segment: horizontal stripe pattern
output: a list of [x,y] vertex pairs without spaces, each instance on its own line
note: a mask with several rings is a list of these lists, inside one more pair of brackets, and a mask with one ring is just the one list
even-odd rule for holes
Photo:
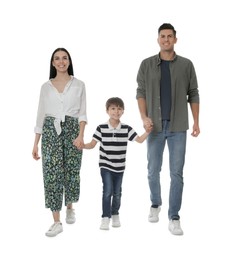
[[120,123],[120,124],[117,128],[113,128],[107,123],[98,126],[93,136],[96,141],[100,142],[100,148],[99,153],[100,151],[99,162],[99,167],[106,168],[116,172],[121,172],[125,170],[126,154],[128,141],[134,141],[137,136],[137,134],[134,129],[130,126],[125,124]]

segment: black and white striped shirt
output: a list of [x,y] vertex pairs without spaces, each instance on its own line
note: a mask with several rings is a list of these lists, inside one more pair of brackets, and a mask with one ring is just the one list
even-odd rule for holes
[[112,127],[108,121],[107,123],[99,125],[96,130],[92,138],[100,143],[100,150],[99,163],[99,167],[108,169],[115,172],[123,172],[125,169],[126,154],[128,141],[134,141],[138,135],[135,131],[131,126],[121,123],[115,128]]

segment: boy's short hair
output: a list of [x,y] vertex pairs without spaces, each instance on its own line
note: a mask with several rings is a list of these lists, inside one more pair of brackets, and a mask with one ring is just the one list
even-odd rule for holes
[[108,110],[111,105],[116,105],[118,107],[122,107],[120,108],[124,109],[124,103],[122,99],[118,97],[111,97],[113,98],[109,98],[106,103],[106,110]]
[[176,31],[174,27],[172,27],[174,26],[169,23],[163,23],[158,29],[158,35],[162,29],[163,30],[169,29],[173,31],[175,38],[176,36]]

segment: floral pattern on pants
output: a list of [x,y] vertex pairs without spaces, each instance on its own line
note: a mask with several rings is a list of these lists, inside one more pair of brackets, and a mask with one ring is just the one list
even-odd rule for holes
[[79,128],[78,119],[67,116],[65,118],[65,122],[61,122],[61,126],[62,130],[60,135],[57,134],[54,124],[55,117],[46,117],[44,123],[42,137],[42,143],[41,147],[42,155],[43,175],[45,198],[45,206],[53,211],[61,211],[63,200],[63,194],[65,199],[65,205],[78,201],[80,193],[80,172],[82,156],[82,151],[77,149],[73,144],[73,140],[79,135]]

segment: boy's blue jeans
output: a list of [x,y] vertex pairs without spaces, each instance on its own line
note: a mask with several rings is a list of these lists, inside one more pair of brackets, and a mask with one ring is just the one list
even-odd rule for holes
[[171,178],[170,188],[169,195],[169,202],[168,219],[180,219],[179,212],[181,205],[182,201],[183,185],[183,169],[185,161],[186,141],[186,131],[180,132],[169,132],[169,126],[170,122],[164,119],[163,124],[162,132],[155,133],[152,131],[147,139],[147,147],[148,169],[148,179],[150,190],[150,196],[152,204],[158,206],[162,205],[161,193],[160,178],[160,174],[162,165],[163,157],[163,152],[167,141],[169,153],[170,179]]
[[102,218],[107,217],[111,218],[111,215],[117,215],[119,214],[119,210],[121,203],[122,188],[122,184],[123,172],[119,173],[108,170],[110,169],[100,168],[103,185],[102,207]]

